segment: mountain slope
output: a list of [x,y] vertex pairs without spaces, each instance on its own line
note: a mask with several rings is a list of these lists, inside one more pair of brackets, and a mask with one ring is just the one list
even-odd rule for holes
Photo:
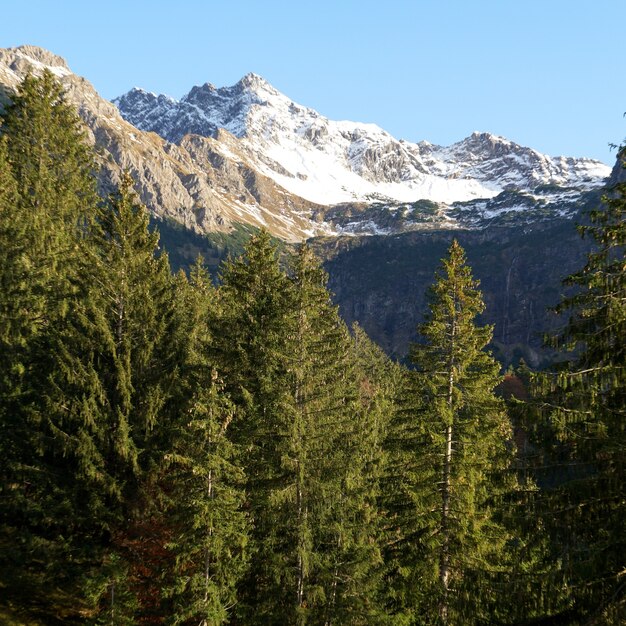
[[68,101],[75,105],[88,130],[88,140],[95,145],[100,167],[100,188],[104,194],[117,183],[123,170],[129,170],[136,182],[136,188],[142,200],[158,220],[171,220],[199,233],[231,230],[236,223],[259,227],[264,226],[277,236],[292,241],[329,232],[329,227],[310,221],[310,214],[318,207],[290,194],[255,168],[234,137],[222,131],[213,138],[194,137],[178,145],[165,140],[154,133],[141,131],[123,119],[114,105],[100,97],[88,81],[72,73],[63,59],[43,49],[31,45],[8,49],[0,49],[0,95],[6,101],[28,73],[39,74],[45,69],[51,71],[63,85]]
[[413,143],[397,140],[376,125],[333,121],[290,100],[257,75],[249,74],[233,86],[216,89],[211,83],[195,87],[179,101],[134,89],[114,101],[125,118],[141,129],[154,132],[176,144],[188,133],[214,137],[220,127],[242,140],[258,169],[294,194],[323,205],[353,202],[412,202],[422,199],[448,204],[492,197],[505,190],[514,189],[531,192],[540,184],[587,190],[596,186],[610,173],[607,166],[595,160],[560,157],[552,158],[488,133],[475,133],[466,139],[449,147],[435,146],[427,142]]

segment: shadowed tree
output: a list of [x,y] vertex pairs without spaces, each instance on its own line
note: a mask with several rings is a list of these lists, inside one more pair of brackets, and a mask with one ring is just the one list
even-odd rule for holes
[[[553,539],[554,574],[552,583],[567,589],[572,605],[567,614],[571,624],[622,624],[626,616],[626,585],[624,581],[626,562],[626,535],[623,528],[626,515],[626,493],[624,485],[626,460],[626,182],[614,186],[603,199],[602,205],[590,212],[588,224],[579,227],[582,236],[592,238],[595,245],[583,268],[565,280],[566,285],[573,287],[573,294],[563,299],[556,311],[571,314],[563,332],[552,339],[555,346],[570,351],[570,358],[558,370],[534,377],[534,394],[539,406],[537,428],[543,439],[550,463],[558,462],[561,469],[542,494],[539,509]],[[626,159],[623,147],[619,158]]]

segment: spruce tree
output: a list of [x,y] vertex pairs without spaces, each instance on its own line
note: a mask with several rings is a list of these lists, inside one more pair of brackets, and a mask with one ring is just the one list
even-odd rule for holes
[[500,497],[514,488],[514,478],[509,470],[513,459],[511,428],[502,403],[493,393],[499,381],[499,364],[484,350],[491,338],[492,328],[476,326],[475,318],[484,308],[477,281],[472,278],[462,247],[454,240],[431,289],[430,310],[419,329],[423,341],[412,346],[410,357],[417,370],[407,376],[410,413],[405,412],[391,432],[391,439],[402,440],[393,451],[390,470],[397,472],[398,491],[389,501],[389,556],[393,610],[411,623],[477,623],[496,619],[496,585],[500,570],[506,562],[506,549],[510,534],[499,519]]
[[[71,596],[74,611],[92,616],[95,623],[113,619],[114,623],[135,623],[139,616],[158,612],[160,599],[151,568],[153,546],[162,551],[162,525],[159,515],[158,472],[168,440],[171,420],[165,405],[176,379],[177,347],[172,343],[173,295],[167,257],[156,257],[158,238],[149,232],[147,211],[135,201],[130,177],[124,177],[119,190],[98,208],[75,263],[70,313],[60,322],[49,324],[38,336],[35,354],[39,375],[33,378],[33,394],[38,400],[27,408],[42,442],[36,466],[40,488],[30,495],[35,512],[45,511],[45,526],[35,527],[36,535],[48,540],[48,568],[58,587]],[[71,572],[76,580],[66,580]]]
[[284,503],[285,524],[294,528],[297,613],[299,623],[338,623],[368,621],[368,573],[377,556],[368,552],[369,547],[376,553],[376,545],[372,544],[373,530],[367,519],[367,504],[361,480],[369,478],[359,473],[368,450],[363,444],[357,394],[357,379],[351,340],[326,287],[327,275],[309,248],[303,244],[291,263],[291,277],[293,292],[293,311],[287,375],[292,407],[291,428],[283,464],[286,477],[293,485],[285,494],[292,494]]
[[[0,411],[7,410],[10,395],[16,391],[14,377],[18,375],[20,359],[14,354],[22,349],[19,336],[15,336],[16,326],[16,319],[19,315],[14,298],[14,291],[17,287],[15,277],[21,274],[24,281],[24,270],[20,267],[22,252],[17,246],[23,246],[24,235],[20,231],[24,226],[19,220],[17,185],[7,155],[7,144],[6,137],[0,135],[0,294],[0,352],[3,357],[2,377],[0,381],[0,392],[2,400]],[[2,437],[2,441],[6,443],[6,437]],[[14,368],[18,371],[10,371]]]
[[265,232],[249,241],[244,257],[230,263],[224,273],[215,341],[222,351],[221,362],[226,365],[224,381],[239,409],[230,429],[244,452],[248,502],[252,524],[252,567],[240,586],[243,604],[240,613],[242,620],[269,623],[371,623],[375,610],[376,583],[373,573],[380,560],[375,538],[375,472],[362,471],[376,450],[377,430],[366,420],[372,405],[359,403],[357,365],[349,333],[331,302],[323,269],[305,245],[290,263],[289,277],[280,269],[276,252]]
[[234,406],[223,393],[219,375],[209,358],[211,337],[208,325],[209,311],[214,304],[215,291],[206,270],[198,263],[192,269],[189,282],[182,274],[177,279],[176,299],[178,315],[178,332],[184,347],[180,361],[180,386],[172,400],[179,415],[178,424],[170,433],[172,450],[165,455],[163,483],[169,498],[164,515],[171,530],[167,548],[172,560],[163,577],[164,592],[171,600],[171,608],[166,621],[173,624],[200,623],[215,625],[225,623],[232,615],[237,602],[236,586],[245,571],[247,560],[248,527],[246,517],[242,509],[244,498],[244,477],[237,448],[230,440],[229,428],[234,415]]
[[[0,435],[4,460],[0,473],[2,549],[2,582],[8,596],[44,615],[76,610],[75,593],[80,586],[83,552],[75,551],[74,510],[59,483],[59,470],[50,460],[51,448],[57,445],[45,427],[45,400],[40,393],[48,372],[44,365],[49,336],[65,324],[77,296],[77,270],[87,218],[96,201],[92,156],[84,141],[85,135],[77,114],[64,100],[61,89],[48,72],[40,78],[26,77],[3,114],[2,127],[2,176],[7,174],[7,162],[15,181],[14,187],[8,183],[1,193],[5,200],[1,217],[0,282],[2,286],[2,301],[0,305],[0,358],[3,370],[0,385]],[[49,592],[54,582],[57,592]]]
[[[87,144],[84,126],[73,107],[66,102],[61,86],[50,72],[45,70],[40,77],[26,76],[3,114],[2,134],[7,136],[8,158],[17,183],[19,214],[15,216],[19,223],[28,225],[22,228],[15,253],[22,256],[22,263],[28,273],[28,288],[13,286],[12,298],[19,304],[20,316],[12,322],[19,325],[21,335],[37,332],[57,310],[65,314],[71,294],[77,237],[97,202],[94,159],[90,148]],[[22,277],[18,273],[16,282]]]
[[[138,202],[130,176],[124,175],[119,188],[100,209],[92,237],[91,280],[94,285],[94,303],[85,317],[99,334],[99,345],[88,353],[103,390],[95,398],[102,403],[99,423],[103,436],[98,447],[104,451],[105,471],[114,486],[115,510],[126,521],[111,528],[111,550],[128,564],[128,580],[118,586],[119,594],[130,589],[140,607],[138,615],[160,614],[161,599],[157,573],[161,569],[167,532],[162,519],[160,476],[164,456],[170,449],[170,435],[177,418],[167,401],[177,388],[180,351],[174,332],[175,309],[173,285],[167,256],[159,253],[157,232],[150,232],[148,211]],[[131,611],[128,619],[138,619]]]
[[[536,426],[543,437],[543,447],[550,463],[558,462],[561,468],[543,493],[538,508],[543,514],[542,518],[552,535],[557,583],[568,590],[573,607],[567,613],[570,623],[591,624],[621,624],[626,616],[626,597],[623,579],[626,558],[624,473],[626,469],[626,260],[626,182],[617,183],[605,196],[601,206],[589,213],[588,223],[579,227],[582,236],[591,237],[595,245],[583,268],[565,280],[574,293],[564,298],[556,310],[570,315],[567,325],[552,341],[554,346],[569,351],[569,358],[559,369],[534,376],[534,394],[539,408]],[[626,163],[626,153],[623,148],[620,156]]]
[[329,484],[327,500],[331,504],[321,525],[325,548],[326,612],[320,624],[376,624],[385,622],[385,606],[381,599],[382,553],[381,535],[383,528],[379,503],[381,492],[380,482],[386,460],[383,445],[393,407],[393,401],[398,369],[368,337],[362,329],[355,325],[352,330],[348,352],[340,368],[344,373],[337,391],[345,406],[343,411],[333,411],[330,422],[336,438],[326,453],[330,461],[328,468]]
[[221,275],[221,283],[211,325],[211,359],[219,365],[225,390],[235,404],[236,411],[229,429],[234,444],[240,448],[246,477],[247,510],[250,516],[251,558],[249,571],[239,586],[240,603],[236,611],[243,622],[287,623],[295,621],[295,592],[290,581],[288,589],[283,588],[286,572],[293,581],[293,533],[286,534],[280,514],[281,503],[276,501],[285,486],[285,474],[282,463],[290,430],[290,398],[287,383],[288,338],[292,311],[290,285],[285,272],[281,269],[277,250],[268,233],[262,231],[249,240],[241,257],[227,262]]

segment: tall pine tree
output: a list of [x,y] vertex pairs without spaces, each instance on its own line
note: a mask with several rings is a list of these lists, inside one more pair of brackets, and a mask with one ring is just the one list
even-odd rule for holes
[[291,425],[289,395],[286,379],[288,353],[287,344],[292,308],[292,296],[287,276],[280,266],[277,248],[266,231],[250,238],[241,257],[227,262],[221,276],[221,283],[211,325],[213,337],[211,359],[220,365],[225,390],[235,404],[236,412],[229,428],[233,443],[240,448],[246,477],[247,510],[250,516],[251,558],[249,571],[239,587],[240,602],[236,610],[242,622],[255,621],[269,623],[295,622],[295,594],[290,586],[283,590],[284,577],[287,572],[293,581],[293,551],[287,553],[284,543],[293,540],[293,534],[285,535],[278,499],[285,484],[285,474],[282,462]]
[[[414,399],[411,408],[392,429],[391,439],[397,439],[389,469],[397,472],[398,492],[388,505],[390,512],[390,575],[394,610],[410,623],[479,623],[497,620],[496,595],[498,574],[505,564],[506,544],[511,536],[499,519],[500,497],[514,488],[514,478],[509,470],[513,457],[511,428],[503,404],[493,393],[499,381],[499,364],[484,350],[491,337],[492,328],[476,326],[475,319],[484,307],[477,283],[472,277],[461,246],[454,240],[431,291],[430,310],[419,329],[424,342],[413,345],[410,356],[417,369],[408,376],[407,396]],[[407,446],[402,435],[406,435],[412,446]]]
[[[65,102],[61,88],[48,71],[38,78],[30,76],[23,81],[4,113],[1,127],[3,176],[7,174],[7,161],[16,183],[3,188],[2,196],[11,195],[11,200],[4,203],[0,228],[0,282],[2,286],[0,309],[0,358],[3,368],[0,385],[0,436],[4,461],[0,473],[1,502],[0,519],[3,561],[1,566],[4,588],[9,597],[19,597],[21,603],[44,614],[55,602],[57,614],[73,610],[74,601],[67,585],[78,587],[81,568],[70,565],[61,569],[58,563],[71,561],[73,541],[71,528],[66,532],[63,521],[72,520],[72,508],[57,490],[56,475],[48,457],[52,440],[45,426],[44,398],[39,393],[48,373],[40,360],[45,357],[49,333],[65,324],[78,292],[77,273],[85,232],[85,224],[96,203],[92,156],[86,144],[83,127],[75,111]],[[53,581],[58,583],[53,593],[49,588]]]
[[163,575],[165,594],[172,600],[167,623],[178,624],[201,623],[207,626],[225,623],[233,615],[237,600],[237,584],[245,571],[247,562],[248,524],[243,510],[245,477],[240,466],[241,460],[237,447],[230,440],[230,425],[234,416],[235,407],[223,393],[219,374],[209,357],[212,338],[209,329],[209,311],[214,306],[215,290],[206,271],[199,263],[192,270],[189,282],[182,274],[177,279],[176,299],[178,315],[177,331],[184,347],[180,360],[180,386],[171,401],[179,416],[177,426],[170,431],[171,451],[165,455],[163,483],[168,496],[165,519],[171,531],[167,549],[172,558]]
[[357,364],[357,347],[339,316],[326,287],[327,275],[309,248],[303,244],[293,260],[291,268],[294,302],[287,377],[292,401],[292,422],[284,468],[293,486],[285,492],[285,523],[294,528],[296,577],[295,584],[299,622],[316,624],[373,623],[376,615],[376,569],[381,559],[376,541],[376,466],[367,462],[380,446],[374,406],[359,395],[360,374]]
[[[552,340],[557,347],[571,351],[569,360],[555,372],[535,376],[535,395],[539,400],[546,450],[552,442],[551,463],[558,459],[562,469],[542,495],[544,521],[552,533],[557,571],[561,586],[568,590],[573,605],[568,614],[570,623],[591,624],[619,624],[626,618],[626,586],[624,579],[626,560],[626,536],[624,532],[626,497],[624,482],[626,461],[626,183],[620,182],[606,194],[601,206],[590,212],[588,224],[578,227],[583,237],[591,237],[595,245],[584,267],[564,281],[575,290],[573,295],[564,298],[556,311],[571,314],[565,329]],[[626,160],[626,152],[623,148],[620,157]]]

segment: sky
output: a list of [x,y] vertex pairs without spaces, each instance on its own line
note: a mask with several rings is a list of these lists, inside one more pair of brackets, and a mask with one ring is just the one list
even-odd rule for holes
[[626,58],[623,45],[626,10],[625,0],[315,0],[106,0],[31,0],[3,3],[0,15],[0,48],[29,44],[41,46],[65,58],[72,71],[88,79],[104,98],[112,99],[135,86],[180,98],[194,86],[208,82],[218,87],[232,85],[249,72],[256,72],[297,103],[313,108],[329,119],[376,123],[399,139],[449,145],[476,131],[488,131],[552,156],[587,156],[612,164],[616,153],[608,145],[626,140]]

